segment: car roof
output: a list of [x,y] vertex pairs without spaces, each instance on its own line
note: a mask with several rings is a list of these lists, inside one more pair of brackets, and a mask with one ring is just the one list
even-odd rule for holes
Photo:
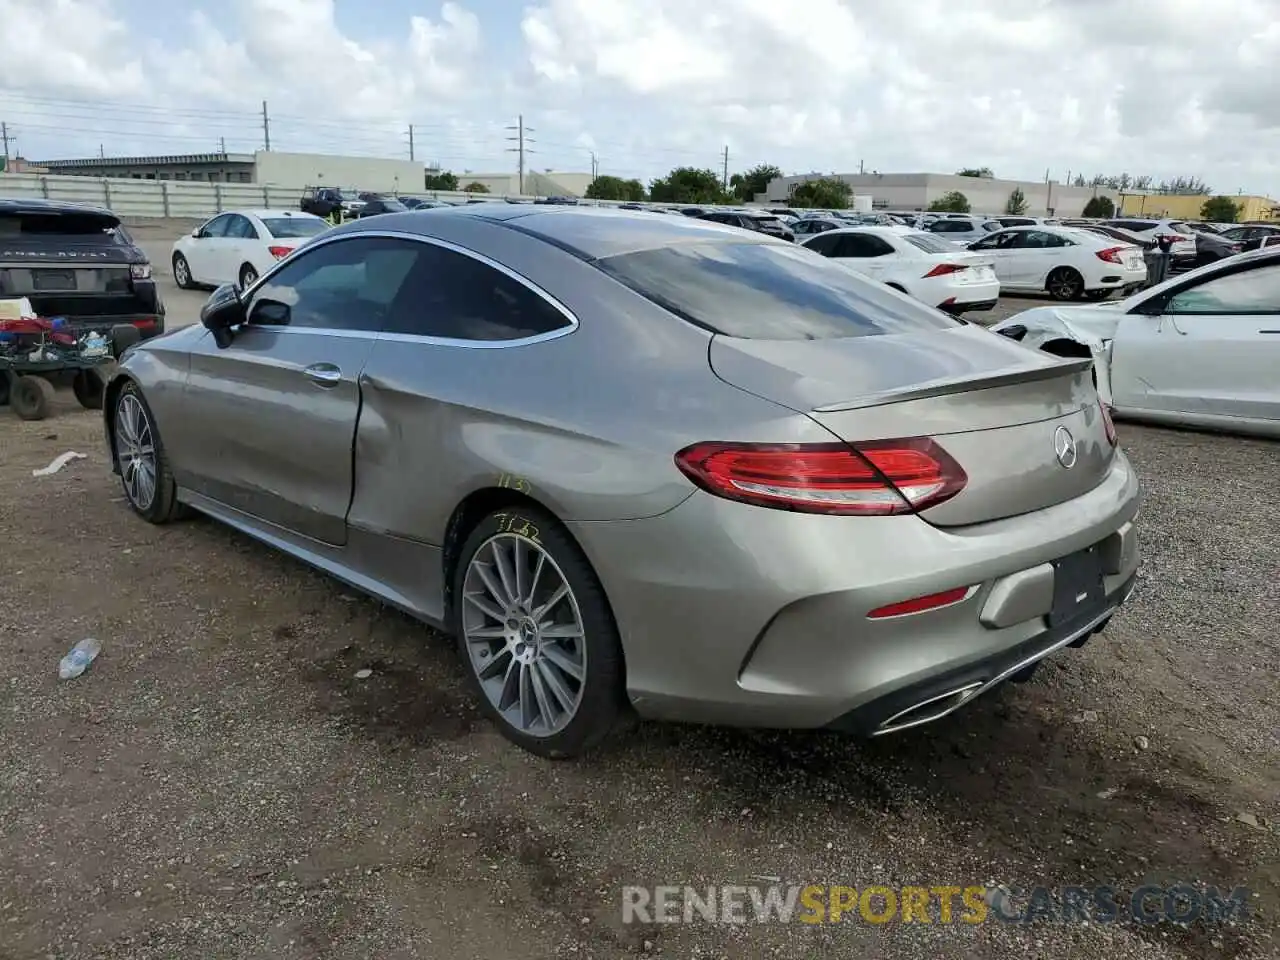
[[485,204],[380,215],[376,221],[357,221],[335,228],[335,232],[351,233],[390,229],[436,237],[439,226],[456,217],[465,217],[516,230],[552,244],[585,259],[597,259],[677,244],[694,243],[777,244],[791,246],[787,241],[750,231],[730,230],[713,222],[691,217],[655,217],[643,212],[601,207],[561,207]]
[[237,210],[225,212],[253,216],[259,219],[297,218],[304,219],[323,219],[313,214],[291,209],[254,209],[250,210]]
[[[839,228],[812,235],[816,237],[853,233],[869,233],[882,236],[905,236],[909,234],[903,232],[902,228],[888,225],[872,224],[854,225]],[[910,230],[909,233],[926,233],[923,231]]]
[[116,218],[115,214],[105,207],[84,203],[34,198],[0,198],[0,213],[19,214],[27,213],[34,214],[61,214],[87,213]]

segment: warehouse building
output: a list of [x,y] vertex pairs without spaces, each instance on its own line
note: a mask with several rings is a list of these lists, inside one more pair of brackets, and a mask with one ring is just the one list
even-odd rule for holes
[[456,173],[460,188],[473,183],[480,183],[492,194],[501,196],[567,197],[582,198],[594,177],[589,173],[559,172],[552,170],[542,171],[525,171],[522,192],[518,173],[512,172],[490,173]]
[[757,202],[788,203],[795,188],[804,182],[825,177],[838,179],[848,183],[856,195],[871,195],[874,209],[910,211],[922,211],[948,193],[959,192],[966,196],[974,213],[995,214],[1005,212],[1011,192],[1020,188],[1027,204],[1026,214],[1033,216],[1080,216],[1087,201],[1095,196],[1108,196],[1118,205],[1118,192],[1101,188],[1068,186],[1054,181],[1022,181],[923,173],[895,174],[813,174],[778,178],[770,182],[764,197],[757,196]]
[[115,157],[43,161],[39,164],[51,174],[132,179],[265,184],[301,189],[308,186],[329,185],[350,189],[383,192],[421,192],[424,184],[424,164],[415,161],[379,158],[335,156],[260,150],[254,153],[213,153],[155,156]]

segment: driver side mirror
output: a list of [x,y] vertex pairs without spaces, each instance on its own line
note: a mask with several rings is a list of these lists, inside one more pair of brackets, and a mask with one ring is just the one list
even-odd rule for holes
[[197,227],[190,234],[191,238],[201,238],[203,231],[203,227]]
[[226,284],[216,289],[201,309],[200,318],[202,325],[213,333],[215,342],[219,348],[224,349],[230,345],[234,337],[233,329],[246,321],[245,306],[241,299],[239,290],[235,284]]

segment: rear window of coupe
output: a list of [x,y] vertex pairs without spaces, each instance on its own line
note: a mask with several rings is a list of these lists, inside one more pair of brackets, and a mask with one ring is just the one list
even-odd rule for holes
[[781,244],[698,243],[675,245],[615,256],[596,261],[597,267],[634,291],[689,322],[717,334],[743,339],[812,340],[924,332],[955,327],[959,322],[918,302],[899,296],[809,249]]

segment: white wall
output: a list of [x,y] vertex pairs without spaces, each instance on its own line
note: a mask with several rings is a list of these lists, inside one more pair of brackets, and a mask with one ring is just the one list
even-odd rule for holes
[[255,177],[258,184],[286,186],[299,195],[305,186],[325,185],[369,191],[421,194],[424,181],[424,164],[416,161],[375,158],[333,156],[273,151],[258,151],[255,155]]

